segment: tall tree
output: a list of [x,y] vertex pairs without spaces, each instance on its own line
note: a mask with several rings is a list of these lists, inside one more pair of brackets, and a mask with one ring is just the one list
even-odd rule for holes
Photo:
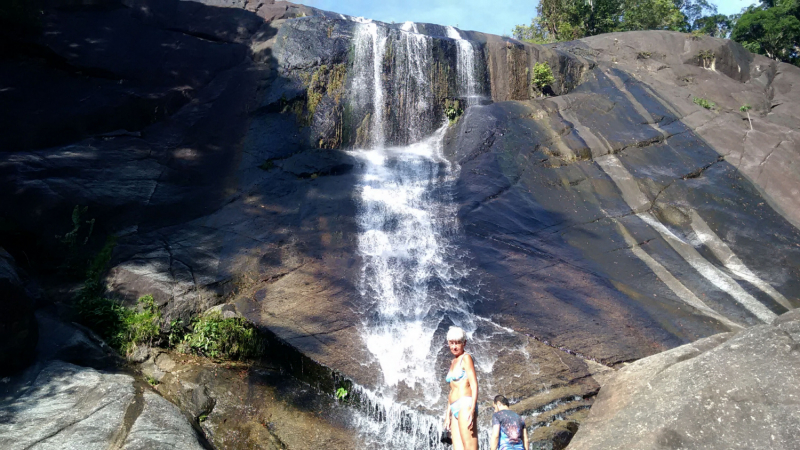
[[741,43],[744,47],[753,52],[765,55],[775,60],[798,64],[800,59],[800,6],[798,0],[766,0],[762,5],[749,7],[736,22],[731,34],[732,39]]
[[710,3],[706,0],[674,0],[676,7],[683,13],[686,18],[686,25],[687,29],[692,28],[696,21],[709,16],[713,16],[717,15],[717,8],[714,4]]
[[622,14],[622,18],[620,26],[620,31],[641,30],[664,30],[683,31],[686,20],[685,17],[673,0],[623,0]]
[[617,30],[619,20],[621,0],[541,0],[536,10],[537,14],[529,25],[517,25],[513,32],[515,38],[540,43],[569,40]]
[[697,18],[693,23],[692,29],[703,34],[719,38],[726,38],[731,32],[736,18],[720,14],[715,14],[713,15]]

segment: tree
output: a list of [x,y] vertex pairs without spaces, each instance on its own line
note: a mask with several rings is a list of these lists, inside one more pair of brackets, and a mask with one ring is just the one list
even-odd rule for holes
[[776,0],[757,6],[752,6],[747,9],[736,22],[730,37],[752,52],[762,54],[774,60],[798,64],[800,57],[800,18],[800,3],[796,0]]
[[536,10],[537,16],[533,18],[530,25],[517,25],[513,32],[514,37],[518,39],[536,43],[544,43],[576,39],[607,32],[615,31],[618,25],[620,0],[541,0]]
[[691,23],[707,11],[716,13],[716,8],[705,0],[541,0],[536,10],[537,14],[529,25],[517,25],[513,33],[515,38],[536,43],[543,43],[570,40],[615,31],[658,29],[666,30],[689,31]]
[[693,23],[692,29],[700,33],[711,36],[721,38],[726,38],[731,32],[736,19],[732,16],[728,16],[721,14],[715,14],[713,15],[697,18]]
[[[684,15],[686,19],[685,27],[687,32],[695,28],[694,25],[697,21],[710,16],[717,16],[717,7],[706,0],[674,0],[676,6]],[[723,15],[722,17],[727,17]]]
[[623,0],[623,15],[620,27],[620,31],[641,30],[664,30],[683,31],[685,27],[686,19],[684,15],[672,0]]

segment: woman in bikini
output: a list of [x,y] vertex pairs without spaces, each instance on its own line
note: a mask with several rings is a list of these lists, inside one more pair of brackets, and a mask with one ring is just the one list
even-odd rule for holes
[[454,356],[445,380],[450,384],[449,405],[445,412],[444,427],[451,431],[454,450],[478,450],[478,445],[476,419],[476,407],[478,395],[477,377],[472,357],[464,351],[466,343],[466,333],[460,328],[451,326],[446,336],[450,351]]

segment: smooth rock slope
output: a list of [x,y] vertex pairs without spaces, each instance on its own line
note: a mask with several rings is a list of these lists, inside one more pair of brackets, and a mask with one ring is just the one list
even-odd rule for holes
[[797,449],[796,431],[800,423],[800,317],[797,309],[778,317],[772,324],[756,326],[739,332],[718,334],[635,362],[620,369],[603,385],[589,414],[570,444],[568,449],[752,449],[756,448]]
[[54,360],[44,366],[29,384],[0,401],[0,446],[7,449],[103,449],[114,447],[125,449],[204,449],[196,432],[178,408],[160,396],[135,383],[130,375],[107,373]]

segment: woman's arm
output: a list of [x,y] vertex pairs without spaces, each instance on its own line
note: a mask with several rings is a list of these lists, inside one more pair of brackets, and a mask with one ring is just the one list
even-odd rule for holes
[[474,413],[476,409],[478,398],[478,387],[477,376],[474,365],[474,362],[471,355],[467,354],[463,356],[464,362],[464,366],[472,394],[472,404],[467,418],[469,422],[469,429],[472,429],[474,424]]
[[525,450],[527,450],[529,449],[529,445],[527,429],[526,427],[523,427],[523,441]]

